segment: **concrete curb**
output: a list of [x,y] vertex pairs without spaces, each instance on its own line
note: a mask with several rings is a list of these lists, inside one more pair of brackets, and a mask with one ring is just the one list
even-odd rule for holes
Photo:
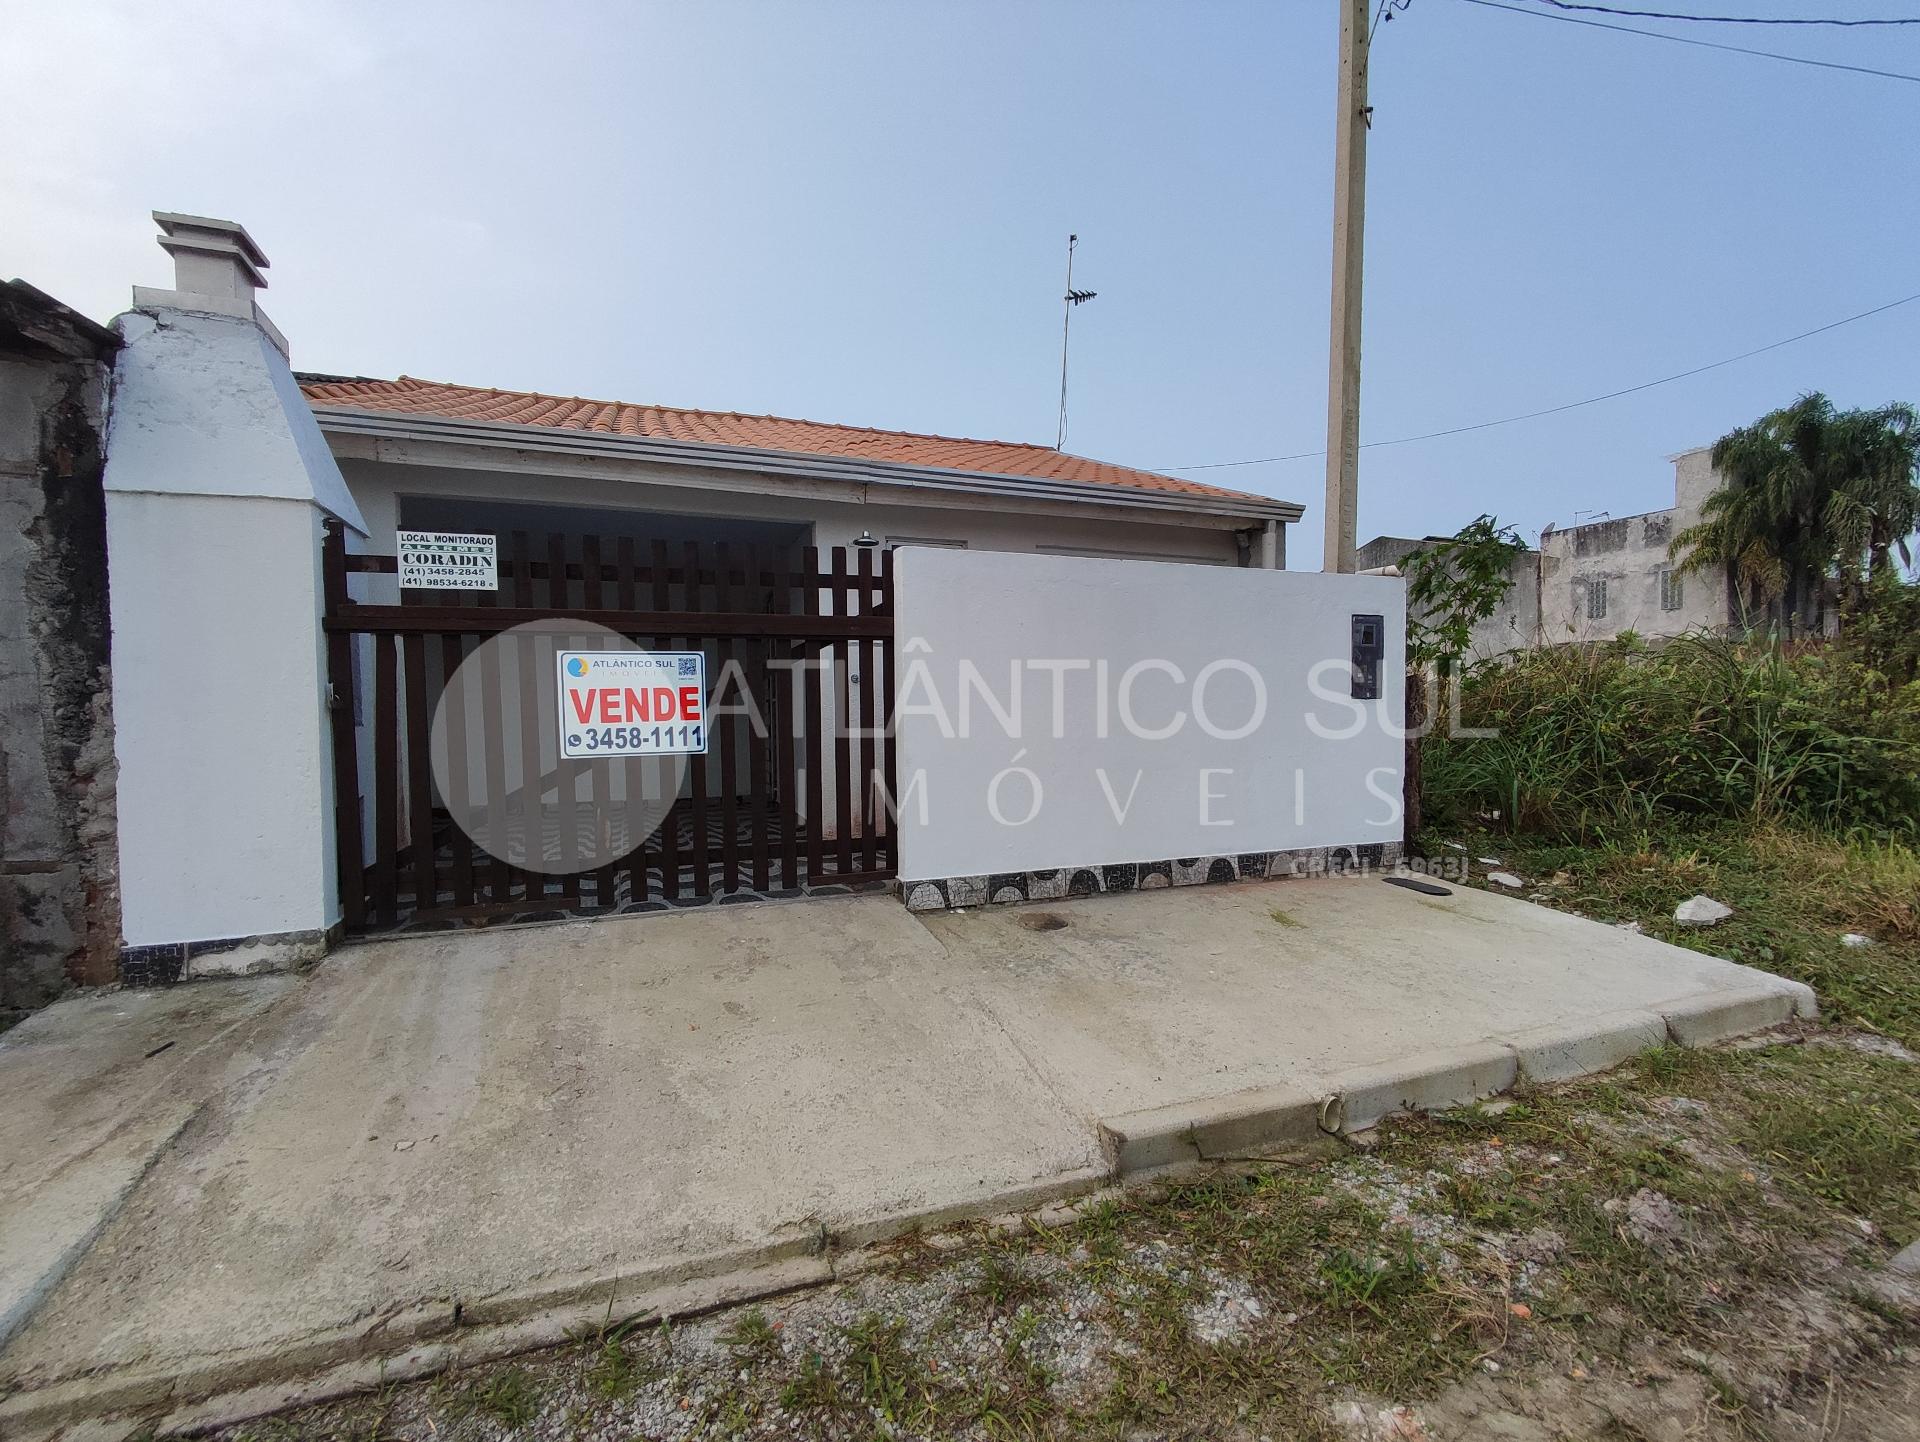
[[[314,1404],[533,1350],[560,1345],[593,1332],[609,1320],[605,1299],[545,1309],[515,1321],[464,1327],[445,1339],[425,1342],[397,1354],[359,1357],[298,1378],[228,1389],[170,1411],[154,1430],[157,1436],[192,1435],[289,1408]],[[833,1281],[834,1268],[824,1256],[789,1259],[706,1278],[671,1283],[636,1293],[610,1312],[615,1321],[638,1315],[684,1317]]]
[[1528,1029],[1506,1039],[1515,1052],[1520,1079],[1533,1084],[1549,1084],[1609,1070],[1668,1040],[1667,1020],[1658,1012],[1634,1010],[1598,1016],[1586,1021]]
[[118,1217],[128,1199],[199,1112],[197,1107],[189,1108],[177,1125],[151,1147],[147,1156],[114,1187],[113,1193],[96,1204],[96,1214],[89,1228],[53,1257],[46,1259],[38,1274],[7,1298],[0,1296],[0,1350],[28,1323],[39,1308],[91,1248],[108,1226]]
[[[266,1020],[294,987],[267,983],[224,991],[225,998],[250,995],[262,999],[252,1010],[244,1006],[173,1055],[173,1064],[157,1078],[134,1089],[116,1111],[112,1127],[99,1132],[81,1151],[69,1153],[22,1192],[18,1175],[9,1180],[14,1193],[0,1201],[0,1227],[36,1228],[33,1212],[20,1204],[22,1194],[44,1199],[69,1217],[93,1214],[84,1231],[51,1256],[40,1252],[38,1262],[0,1264],[0,1351],[5,1348],[117,1218],[132,1195],[203,1114],[208,1096],[219,1089],[218,1077],[231,1054],[252,1052]],[[44,1027],[54,1025],[54,1006],[0,1037],[11,1057],[46,1046]],[[83,1018],[113,993],[103,990],[67,1003]],[[131,1011],[167,1013],[167,1005],[136,992]]]
[[1294,1088],[1272,1087],[1123,1114],[1100,1121],[1100,1139],[1113,1178],[1181,1165],[1303,1145],[1319,1139],[1319,1098]]
[[1802,984],[1755,972],[1765,982],[1751,990],[1702,992],[1682,997],[1655,1010],[1628,1010],[1524,1030],[1511,1035],[1336,1074],[1323,1095],[1310,1095],[1295,1087],[1262,1088],[1112,1116],[1100,1121],[1100,1142],[1114,1181],[1206,1163],[1297,1148],[1324,1134],[1363,1132],[1396,1112],[1449,1110],[1510,1091],[1519,1082],[1544,1085],[1607,1071],[1669,1041],[1696,1048],[1819,1014],[1813,991]]
[[1448,1110],[1512,1089],[1519,1071],[1513,1047],[1490,1041],[1462,1047],[1443,1049],[1414,1056],[1403,1061],[1337,1073],[1321,1111],[1320,1126],[1330,1132],[1354,1132],[1368,1129],[1394,1112]]
[[1900,1276],[1912,1278],[1920,1278],[1920,1241],[1911,1242],[1897,1254],[1886,1262],[1885,1269]]
[[1045,1180],[1007,1188],[988,1197],[905,1213],[878,1214],[839,1222],[826,1233],[827,1248],[835,1257],[895,1240],[910,1233],[933,1230],[983,1218],[1034,1213],[1058,1204],[1072,1202],[1111,1184],[1112,1175],[1105,1165],[1076,1169]]
[[1660,1008],[1671,1040],[1678,1045],[1699,1047],[1782,1024],[1797,1017],[1815,1020],[1819,1010],[1810,987],[1781,980],[1776,986],[1744,992],[1709,991],[1688,996]]
[[563,1343],[606,1323],[638,1316],[686,1316],[834,1281],[846,1256],[920,1230],[1066,1205],[1110,1185],[1109,1168],[1096,1165],[960,1203],[851,1220],[840,1227],[798,1226],[764,1243],[607,1275],[583,1273],[485,1297],[424,1302],[384,1313],[361,1326],[313,1335],[294,1344],[227,1354],[185,1368],[129,1370],[67,1379],[0,1398],[0,1435],[14,1442],[59,1436],[76,1423],[95,1422],[99,1437],[124,1436],[165,1408],[155,1435],[186,1435],[467,1365]]
[[[169,1410],[168,1417],[241,1394],[256,1398],[287,1390],[306,1402],[304,1377],[352,1376],[362,1379],[323,1395],[339,1395],[387,1375],[423,1375],[465,1355],[502,1355],[486,1349],[485,1338],[506,1333],[514,1339],[508,1351],[564,1339],[570,1326],[597,1326],[610,1311],[617,1320],[713,1294],[716,1306],[756,1293],[739,1290],[740,1279],[770,1274],[792,1287],[832,1276],[817,1231],[809,1230],[760,1245],[691,1258],[594,1279],[578,1277],[467,1302],[453,1298],[389,1311],[353,1328],[316,1333],[295,1343],[228,1353],[185,1367],[123,1370],[56,1381],[0,1399],[0,1434],[10,1438],[48,1434],[73,1421],[102,1414]],[[295,1403],[255,1402],[245,1415]]]

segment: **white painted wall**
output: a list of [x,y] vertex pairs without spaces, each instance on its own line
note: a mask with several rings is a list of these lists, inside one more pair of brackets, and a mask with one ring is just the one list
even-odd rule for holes
[[115,322],[127,344],[116,362],[107,488],[172,494],[266,496],[314,502],[362,532],[366,526],[283,355],[252,320],[168,308],[154,313],[128,312]]
[[[926,813],[915,795],[901,807],[901,877],[907,880],[1400,840],[1404,650],[1404,583],[1388,578],[913,548],[896,556],[900,787],[922,787]],[[1347,667],[1354,613],[1383,615],[1387,635],[1379,702],[1351,701]],[[1172,665],[1139,671],[1126,700],[1141,731],[1175,728],[1162,740],[1129,733],[1121,693],[1127,672],[1144,661]],[[1012,717],[1006,725],[974,690],[965,725],[961,700],[970,668]],[[1254,683],[1231,662],[1257,671],[1266,693],[1265,717],[1252,733],[1226,740],[1254,718]],[[1219,736],[1209,734],[1193,713],[1193,682],[1211,666],[1200,704]],[[1002,778],[994,815],[994,779],[1016,765],[1037,777],[1041,802],[1031,816],[1033,781],[1010,773]],[[1089,662],[1088,669],[1059,672],[1063,704],[1054,706],[1056,662]],[[1310,688],[1319,665],[1320,698]]]
[[392,462],[357,455],[366,438],[340,437],[340,465],[353,495],[366,517],[370,549],[390,554],[402,496],[427,496],[631,509],[699,516],[721,516],[810,525],[817,546],[848,545],[865,530],[883,541],[890,535],[965,542],[972,549],[1032,551],[1045,547],[1111,551],[1155,559],[1237,565],[1239,547],[1231,518],[1152,512],[1116,515],[1057,501],[1019,504],[954,493],[926,493],[923,504],[907,505],[867,499],[866,487],[837,481],[767,478],[765,489],[755,490],[737,473],[700,474],[644,461],[600,462],[594,476],[567,473],[583,462],[556,457],[552,473]]
[[320,511],[294,500],[168,496],[122,491],[106,497],[112,604],[123,932],[130,947],[321,930],[337,919],[321,636]]
[[279,348],[251,318],[159,305],[119,318],[126,345],[116,359],[105,478],[109,561],[123,937],[129,947],[264,937],[277,940],[188,960],[189,972],[281,964],[317,954],[315,936],[338,920],[319,550],[326,515],[365,526]]

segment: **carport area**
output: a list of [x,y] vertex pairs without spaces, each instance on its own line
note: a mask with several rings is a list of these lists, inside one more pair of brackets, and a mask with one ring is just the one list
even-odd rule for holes
[[[306,978],[200,983],[148,1000],[133,993],[52,1007],[0,1041],[0,1320],[0,1434],[24,1436],[103,1411],[202,1420],[543,1340],[648,1307],[668,1312],[829,1278],[851,1248],[922,1225],[1043,1205],[1164,1165],[1283,1150],[1407,1105],[1452,1105],[1514,1084],[1602,1068],[1668,1036],[1699,1044],[1811,1012],[1812,995],[1794,983],[1549,910],[1463,888],[1432,898],[1367,877],[1207,887],[917,917],[882,895],[742,906],[364,944],[339,952]],[[67,1199],[58,1246],[44,1240],[51,1195]]]

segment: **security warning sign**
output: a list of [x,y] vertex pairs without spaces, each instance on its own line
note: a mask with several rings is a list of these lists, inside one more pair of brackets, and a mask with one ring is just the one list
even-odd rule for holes
[[397,532],[398,579],[401,589],[497,590],[497,539],[494,535],[401,530]]
[[703,754],[708,750],[704,654],[698,652],[562,651],[557,655],[560,753],[564,759],[675,754]]

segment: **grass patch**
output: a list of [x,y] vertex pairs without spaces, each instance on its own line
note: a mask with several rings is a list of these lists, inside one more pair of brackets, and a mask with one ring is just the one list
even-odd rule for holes
[[934,1396],[924,1367],[904,1343],[905,1323],[899,1319],[884,1319],[870,1312],[844,1331],[848,1349],[842,1366],[862,1403],[892,1425],[912,1425],[926,1416]]
[[976,1276],[967,1289],[967,1294],[986,1303],[989,1307],[998,1310],[1012,1310],[1043,1297],[1047,1290],[1045,1284],[1031,1273],[1018,1254],[1003,1248],[993,1248],[982,1257]]
[[610,1401],[625,1398],[658,1375],[658,1369],[637,1359],[622,1339],[609,1338],[596,1347],[586,1374],[586,1385],[595,1396]]
[[810,1410],[838,1413],[846,1407],[846,1400],[837,1370],[817,1351],[808,1351],[801,1359],[794,1375],[783,1384],[778,1395],[780,1406],[790,1412]]
[[951,1411],[957,1423],[977,1426],[990,1436],[1025,1437],[1040,1433],[1055,1415],[1056,1407],[1043,1392],[1012,1388],[990,1381],[956,1399]]
[[522,1427],[532,1422],[539,1412],[540,1392],[531,1375],[522,1368],[513,1367],[489,1373],[468,1385],[461,1395],[461,1405],[456,1410],[471,1415],[484,1415],[509,1428]]
[[1920,1233],[1920,1066],[1831,1046],[1805,1046],[1754,1055],[1739,1070],[1743,1104],[1733,1131],[1738,1144],[1782,1181],[1808,1196],[1864,1218],[1889,1235],[1907,1240]]
[[1364,1257],[1346,1248],[1337,1248],[1325,1256],[1320,1263],[1320,1275],[1328,1306],[1337,1311],[1365,1311],[1377,1319],[1384,1319],[1386,1314],[1382,1304],[1391,1302],[1394,1298],[1417,1290],[1426,1268],[1410,1248],[1406,1248],[1396,1257]]
[[1504,1179],[1496,1182],[1472,1173],[1452,1173],[1444,1176],[1438,1186],[1438,1197],[1446,1211],[1473,1226],[1494,1231],[1515,1231],[1530,1224],[1540,1216],[1540,1208],[1524,1195],[1516,1194]]
[[745,1359],[764,1357],[779,1352],[779,1332],[759,1307],[750,1307],[741,1313],[722,1335],[722,1340],[736,1355]]
[[1505,1307],[1503,1290],[1455,1256],[1453,1268],[1444,1267],[1438,1251],[1401,1239],[1391,1252],[1337,1249],[1320,1260],[1319,1278],[1324,1300],[1308,1345],[1314,1361],[1328,1382],[1362,1387],[1394,1397],[1428,1395],[1437,1385],[1461,1375],[1474,1358],[1498,1343]]
[[650,1320],[645,1317],[633,1317],[617,1323],[606,1322],[586,1333],[579,1339],[590,1355],[584,1378],[585,1385],[596,1397],[610,1401],[627,1397],[657,1374],[656,1368],[639,1360],[628,1346],[629,1339]]

